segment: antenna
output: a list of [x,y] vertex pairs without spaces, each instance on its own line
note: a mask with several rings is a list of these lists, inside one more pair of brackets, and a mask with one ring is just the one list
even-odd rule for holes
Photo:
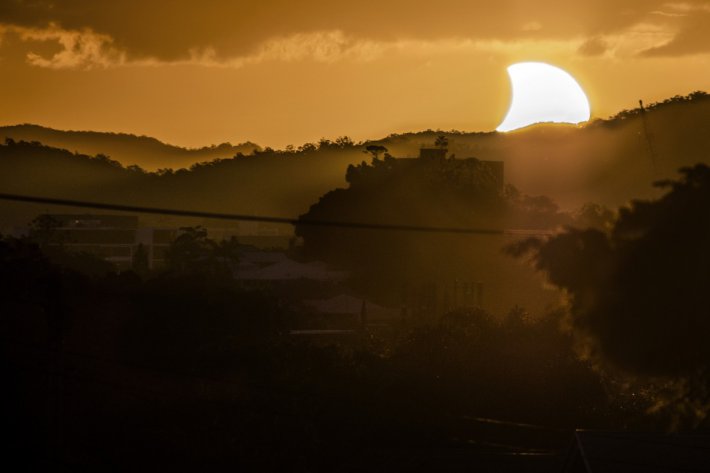
[[656,172],[656,165],[658,158],[654,144],[654,139],[653,135],[650,130],[647,117],[645,108],[642,100],[639,100],[640,110],[642,120],[642,124],[644,132],[648,147],[649,155],[651,161],[652,167],[654,172]]

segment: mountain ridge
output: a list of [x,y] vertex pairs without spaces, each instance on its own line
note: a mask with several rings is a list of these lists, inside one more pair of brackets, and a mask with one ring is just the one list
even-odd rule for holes
[[238,153],[251,154],[255,150],[262,149],[256,143],[246,142],[235,145],[228,142],[196,148],[188,148],[170,144],[149,136],[117,132],[105,132],[86,130],[61,130],[34,124],[27,123],[0,127],[0,140],[11,139],[18,141],[36,141],[49,146],[89,155],[105,155],[125,166],[136,165],[153,172],[162,168],[186,168],[198,162],[231,157]]
[[346,186],[345,176],[348,167],[372,159],[365,146],[372,144],[382,144],[394,157],[417,157],[421,147],[432,146],[438,135],[445,134],[449,141],[449,153],[458,157],[505,162],[505,181],[527,195],[547,195],[565,209],[574,209],[589,201],[616,208],[635,198],[652,198],[660,192],[651,185],[655,181],[676,177],[679,168],[710,161],[710,96],[698,94],[684,97],[679,96],[641,110],[623,111],[608,120],[598,120],[585,126],[539,125],[507,133],[487,132],[470,133],[429,130],[404,134],[392,134],[382,139],[357,144],[344,139],[303,145],[297,149],[281,150],[254,148],[250,154],[224,149],[216,158],[201,160],[184,169],[149,172],[108,159],[105,152],[93,158],[87,153],[62,152],[47,145],[0,146],[0,190],[10,193],[33,194],[87,200],[225,212],[295,217],[304,213],[326,192]]

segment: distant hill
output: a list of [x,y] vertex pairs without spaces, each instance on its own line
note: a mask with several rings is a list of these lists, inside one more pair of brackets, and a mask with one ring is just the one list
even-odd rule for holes
[[[648,106],[645,119],[650,134],[652,154],[644,128],[644,116],[639,109],[622,112],[609,120],[600,120],[581,126],[559,125],[539,125],[509,133],[473,133],[430,131],[393,135],[378,141],[355,144],[348,140],[307,144],[296,150],[279,151],[254,149],[251,155],[235,155],[240,148],[229,145],[194,150],[172,147],[150,138],[85,132],[59,132],[31,126],[5,127],[0,135],[13,130],[15,139],[42,141],[46,145],[23,143],[0,146],[0,191],[172,207],[293,217],[304,213],[326,192],[345,185],[347,166],[370,160],[371,156],[363,152],[368,144],[381,144],[395,157],[415,157],[422,146],[431,146],[438,135],[445,134],[449,140],[449,150],[459,158],[474,157],[484,160],[497,160],[505,162],[505,180],[526,194],[546,194],[567,209],[591,201],[615,207],[637,197],[650,197],[659,192],[650,185],[653,181],[676,176],[677,168],[701,162],[710,163],[710,97],[702,92]],[[146,167],[180,167],[173,159],[184,159],[184,163],[199,161],[204,162],[176,172],[147,173],[137,169],[126,169],[125,164],[142,161],[128,158],[119,159],[116,149],[122,149],[125,156],[142,156],[154,164]],[[72,143],[51,142],[52,137],[72,137]],[[79,145],[84,139],[94,147],[84,152]],[[117,162],[89,154],[109,155]],[[58,150],[59,145],[79,154]],[[1,203],[2,217],[9,217]],[[110,150],[110,143],[123,145]],[[37,205],[26,212],[37,212]]]
[[[478,133],[444,132],[449,140],[450,152],[461,158],[473,156],[485,160],[504,161],[506,180],[528,194],[546,194],[566,207],[574,207],[591,200],[616,207],[635,197],[650,197],[656,194],[651,182],[676,176],[678,168],[701,162],[710,163],[710,95],[703,92],[696,92],[687,96],[678,96],[646,107],[645,115],[640,109],[625,110],[607,120],[597,120],[581,126],[542,124],[507,133]],[[376,143],[387,147],[394,156],[415,156],[421,146],[431,145],[441,131],[430,131],[392,135]],[[644,117],[648,133],[644,126]]]
[[[348,164],[366,159],[359,147],[352,146],[330,150],[309,148],[295,152],[257,152],[253,155],[238,155],[232,158],[212,161],[176,171],[147,172],[139,168],[127,167],[102,155],[94,157],[46,146],[38,142],[21,142],[9,141],[0,146],[0,192],[53,196],[99,201],[225,212],[292,216],[301,214],[324,193],[345,183],[345,171]],[[0,202],[0,227],[22,224],[38,214],[48,210],[44,206]]]
[[246,143],[235,145],[228,143],[192,149],[184,148],[164,143],[154,138],[121,133],[111,133],[88,131],[65,131],[28,124],[0,127],[0,141],[10,138],[16,141],[37,141],[49,146],[89,155],[103,154],[125,166],[137,165],[151,172],[161,168],[186,168],[195,163],[231,157],[238,153],[251,154],[259,146],[252,143]]

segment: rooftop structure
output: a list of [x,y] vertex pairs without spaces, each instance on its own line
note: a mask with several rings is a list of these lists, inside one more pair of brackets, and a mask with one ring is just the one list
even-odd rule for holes
[[[480,160],[476,158],[470,157],[458,160],[465,169],[469,175],[484,173],[488,174],[498,190],[502,192],[504,185],[504,162],[500,161],[494,161]],[[447,147],[422,147],[419,151],[419,159],[433,161],[440,161],[446,159],[448,152]]]
[[239,265],[236,269],[234,275],[235,279],[246,281],[265,281],[278,282],[300,280],[305,280],[325,282],[341,282],[347,279],[348,273],[331,269],[325,263],[319,262],[302,263],[289,258],[283,253],[277,252],[253,251],[251,252],[244,252],[240,259]]
[[48,214],[41,217],[47,217],[54,221],[55,225],[53,229],[58,235],[57,244],[73,251],[89,253],[100,257],[114,264],[118,269],[128,269],[132,267],[134,255],[141,246],[146,253],[149,269],[163,264],[165,251],[176,236],[176,229],[159,229],[139,226],[138,216],[79,214]]

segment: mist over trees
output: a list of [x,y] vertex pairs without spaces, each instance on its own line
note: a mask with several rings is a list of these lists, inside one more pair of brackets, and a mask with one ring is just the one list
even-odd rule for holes
[[36,125],[20,125],[0,127],[0,142],[9,139],[16,141],[38,141],[47,146],[68,150],[87,155],[108,155],[125,167],[136,166],[152,171],[168,168],[187,168],[196,163],[231,157],[238,153],[249,154],[262,148],[250,142],[234,145],[227,143],[191,149],[166,144],[154,138],[127,134],[86,131],[62,131]]
[[[326,193],[299,221],[365,222],[378,224],[481,229],[481,234],[454,234],[388,230],[384,231],[313,225],[296,225],[296,233],[303,241],[302,253],[307,258],[323,260],[350,270],[358,287],[393,303],[400,303],[404,293],[425,284],[436,284],[439,299],[456,298],[454,294],[444,294],[455,281],[482,282],[490,293],[488,308],[500,314],[509,310],[516,301],[524,305],[531,304],[531,299],[537,298],[536,311],[544,307],[545,296],[541,296],[542,291],[534,289],[538,282],[503,256],[501,248],[510,240],[502,232],[510,228],[547,231],[560,225],[574,223],[574,216],[560,211],[554,202],[543,196],[526,196],[510,186],[503,187],[490,163],[472,160],[418,158],[401,160],[387,157],[349,167],[346,176],[348,187]],[[508,308],[500,306],[506,292],[516,293]]]
[[532,239],[513,246],[511,252],[517,255],[530,255],[536,267],[547,275],[550,281],[569,295],[570,315],[568,321],[582,353],[602,370],[635,377],[640,385],[655,385],[657,408],[670,408],[683,421],[704,421],[710,412],[710,378],[710,346],[707,342],[710,325],[706,293],[710,283],[710,253],[707,248],[710,237],[710,221],[707,217],[710,206],[710,166],[699,164],[693,167],[681,169],[681,178],[656,183],[667,192],[658,200],[638,200],[620,209],[617,219],[609,230],[569,230],[546,240]]
[[[425,132],[359,144],[346,137],[279,150],[261,149],[176,170],[127,167],[104,154],[89,156],[32,142],[8,140],[0,148],[0,187],[6,192],[161,207],[301,217],[292,246],[277,255],[297,266],[322,260],[350,274],[349,281],[319,281],[306,291],[304,281],[238,279],[234,270],[250,251],[236,239],[215,240],[204,227],[183,225],[165,252],[165,266],[150,268],[144,247],[133,253],[133,268],[123,271],[93,254],[72,251],[56,230],[58,223],[39,205],[0,203],[4,226],[31,221],[25,237],[0,235],[0,371],[4,381],[0,409],[11,436],[6,461],[19,460],[33,470],[102,468],[192,471],[208,468],[253,471],[369,471],[416,463],[426,471],[442,471],[441,458],[471,453],[487,471],[561,470],[576,428],[626,430],[707,429],[710,410],[710,321],[705,294],[710,283],[710,178],[708,134],[699,134],[710,109],[704,93],[648,107],[649,126],[667,130],[657,136],[658,167],[651,167],[639,112],[632,111],[586,127],[536,127],[508,135]],[[315,315],[306,303],[306,292],[325,298],[338,293],[362,303],[359,323],[342,330],[302,330]],[[436,227],[473,227],[494,232],[470,235],[307,225],[308,220]],[[461,157],[504,158],[513,182],[528,172],[526,187],[503,184],[482,160],[446,157],[447,148]],[[367,322],[367,309],[377,304],[394,309],[387,319]],[[663,180],[650,192],[646,185],[686,161],[679,179]],[[397,159],[434,144],[436,159]],[[529,192],[563,176],[569,178],[548,194]],[[614,212],[608,203],[643,196]],[[592,203],[576,204],[590,193],[600,197]],[[434,459],[431,467],[419,461],[426,452]],[[526,231],[546,234],[528,239]],[[252,260],[252,270],[267,263]]]
[[[385,148],[394,157],[416,157],[421,146],[431,146],[440,135],[446,138],[449,151],[460,159],[469,157],[505,162],[506,183],[514,185],[522,194],[548,196],[564,210],[571,210],[591,201],[615,208],[633,198],[651,198],[659,195],[648,183],[663,178],[671,178],[678,168],[706,161],[710,153],[710,136],[705,132],[710,101],[705,93],[694,93],[685,97],[675,97],[659,104],[647,104],[645,117],[657,162],[653,163],[640,109],[634,109],[607,120],[600,120],[584,126],[535,126],[508,134],[429,131],[393,134],[382,139],[358,143],[347,137],[327,139],[279,150],[264,148],[233,149],[216,146],[217,154],[192,155],[193,161],[183,164],[182,157],[177,156],[171,164],[163,151],[157,151],[149,138],[134,140],[140,151],[126,153],[113,145],[113,140],[123,141],[122,135],[99,140],[79,133],[72,142],[50,141],[45,134],[29,126],[21,136],[5,128],[5,136],[14,137],[14,146],[0,145],[0,184],[7,192],[26,193],[28,188],[57,196],[158,206],[169,206],[239,213],[257,213],[293,217],[303,214],[326,192],[346,185],[345,177],[348,166],[360,164],[368,146]],[[26,207],[1,203],[9,219],[19,216],[31,219]],[[156,167],[140,156],[164,156],[166,161]],[[31,146],[20,140],[42,142]],[[52,149],[63,147],[70,152]],[[14,225],[23,219],[15,218]]]
[[[84,200],[214,211],[248,214],[262,214],[292,217],[301,213],[322,194],[343,182],[345,170],[350,163],[361,162],[363,154],[360,149],[345,138],[336,142],[325,140],[317,145],[304,146],[290,151],[267,150],[250,155],[238,154],[232,158],[196,164],[189,169],[163,169],[153,173],[136,166],[125,167],[105,155],[89,156],[49,147],[37,142],[18,142],[10,140],[0,146],[0,184],[5,192],[26,194],[30,188],[39,194]],[[35,206],[2,202],[0,206],[4,213],[3,224],[24,225],[38,214]]]
[[[263,471],[328,471],[353,461],[362,466],[376,460],[383,445],[394,450],[466,446],[462,439],[482,435],[477,417],[498,417],[542,424],[554,429],[572,429],[577,423],[602,428],[621,422],[646,426],[642,401],[607,395],[614,386],[572,355],[572,337],[558,330],[555,317],[534,320],[520,307],[501,318],[479,309],[460,309],[416,327],[402,322],[390,337],[364,331],[341,343],[314,344],[288,335],[298,314],[282,304],[267,287],[251,288],[236,284],[219,271],[205,271],[202,262],[223,253],[193,227],[171,248],[176,264],[142,277],[134,272],[87,274],[46,257],[36,239],[0,238],[0,322],[0,367],[9,387],[2,392],[3,419],[14,432],[9,460],[19,459],[39,469],[60,460],[77,468],[108,464],[122,468],[137,464],[153,467],[169,465],[174,471],[190,471],[202,465],[229,465]],[[551,433],[535,433],[538,448],[554,449],[560,440]]]

